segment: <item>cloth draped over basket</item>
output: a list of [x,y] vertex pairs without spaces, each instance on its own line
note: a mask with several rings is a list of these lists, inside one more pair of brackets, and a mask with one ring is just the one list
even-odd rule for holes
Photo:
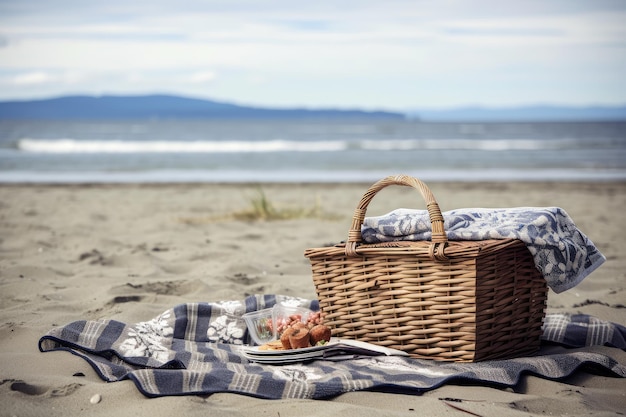
[[[477,208],[454,210],[442,213],[446,235],[449,240],[481,240],[515,238],[523,242],[533,256],[535,264],[542,274],[550,288],[559,293],[572,288],[605,262],[605,258],[586,235],[581,232],[564,209],[557,207],[536,208],[531,207],[493,209]],[[431,236],[430,219],[426,210],[397,209],[383,216],[365,217],[361,233],[365,243],[376,243],[398,241],[412,241],[429,240]]]
[[[305,256],[310,259],[313,280],[325,322],[337,337],[360,340],[408,352],[412,357],[464,362],[521,356],[536,352],[539,348],[548,289],[546,280],[538,270],[530,251],[519,236],[499,236],[495,239],[487,233],[479,240],[459,236],[457,240],[449,240],[444,223],[444,217],[434,196],[428,186],[418,179],[402,175],[386,177],[372,185],[364,194],[356,208],[346,242],[335,246],[306,249]],[[378,236],[380,230],[412,230],[404,224],[378,222],[382,227],[365,236],[362,232],[368,205],[378,192],[390,185],[407,186],[419,191],[426,204],[428,240],[379,239],[374,243],[368,243],[364,237]],[[567,260],[580,259],[577,253],[567,253]],[[603,259],[600,254],[593,266],[597,267]],[[407,225],[416,224],[411,218]]]

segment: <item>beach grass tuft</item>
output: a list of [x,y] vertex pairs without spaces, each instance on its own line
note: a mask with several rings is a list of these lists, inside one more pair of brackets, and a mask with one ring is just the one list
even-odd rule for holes
[[232,213],[232,217],[238,220],[258,221],[277,220],[286,220],[302,218],[317,218],[322,217],[322,210],[318,200],[312,208],[303,208],[299,207],[293,208],[278,208],[267,196],[263,189],[259,188],[256,195],[249,199],[249,208]]
[[254,221],[274,221],[312,218],[330,220],[335,220],[340,217],[324,211],[321,204],[319,197],[317,197],[314,205],[310,207],[280,207],[270,200],[265,192],[262,188],[258,188],[255,195],[249,198],[247,207],[243,209],[234,211],[223,215],[215,216],[209,216],[189,218],[189,217],[178,219],[183,223],[192,225],[227,220]]

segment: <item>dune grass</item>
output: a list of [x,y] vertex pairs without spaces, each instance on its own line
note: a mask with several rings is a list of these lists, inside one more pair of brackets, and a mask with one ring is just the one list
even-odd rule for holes
[[279,207],[273,202],[268,197],[262,188],[258,188],[254,196],[248,199],[249,204],[246,208],[222,215],[216,216],[191,217],[179,218],[180,221],[187,224],[200,224],[228,220],[255,221],[276,221],[309,218],[332,220],[340,217],[326,212],[322,208],[319,198],[316,198],[315,204],[311,207]]
[[317,218],[322,217],[323,212],[318,199],[313,207],[309,208],[294,207],[288,208],[279,208],[271,202],[263,190],[259,188],[256,195],[248,200],[250,205],[247,209],[233,212],[232,217],[238,220],[260,221],[275,220],[285,220],[303,218]]

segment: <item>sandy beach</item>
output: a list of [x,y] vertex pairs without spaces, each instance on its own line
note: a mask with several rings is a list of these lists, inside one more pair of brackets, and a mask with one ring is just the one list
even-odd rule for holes
[[[216,184],[130,185],[0,185],[0,416],[149,415],[153,417],[177,415],[248,416],[457,416],[471,415],[450,407],[442,398],[463,398],[462,408],[480,416],[527,415],[609,416],[626,414],[626,380],[582,371],[560,382],[527,376],[513,389],[449,384],[420,396],[369,392],[350,392],[329,400],[265,400],[229,393],[149,399],[141,394],[131,381],[104,383],[85,360],[65,352],[40,353],[37,341],[52,328],[77,320],[112,319],[130,323],[148,320],[178,303],[242,299],[249,294],[281,294],[310,298],[316,297],[305,249],[345,240],[355,207],[370,184]],[[626,182],[548,183],[444,183],[429,183],[443,211],[465,207],[557,206],[564,208],[606,257],[608,261],[578,286],[562,294],[548,293],[548,312],[585,313],[626,326],[626,236],[625,232]],[[424,208],[419,192],[403,187],[383,189],[370,205],[368,214],[381,214],[398,207]],[[259,219],[251,209],[263,196],[284,218],[275,220]],[[626,351],[598,346],[600,350],[626,365]],[[102,397],[96,405],[89,401],[96,393]]]

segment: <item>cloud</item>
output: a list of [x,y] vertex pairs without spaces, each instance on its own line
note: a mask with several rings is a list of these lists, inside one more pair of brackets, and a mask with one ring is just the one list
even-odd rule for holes
[[571,89],[585,82],[576,101],[626,100],[624,83],[615,74],[626,72],[626,5],[601,0],[584,3],[567,0],[510,2],[443,0],[436,2],[348,0],[340,5],[327,1],[297,4],[273,0],[261,3],[245,0],[223,2],[190,0],[174,3],[162,0],[93,2],[32,0],[28,2],[0,2],[0,33],[6,41],[0,51],[0,73],[11,74],[12,89],[1,94],[31,94],[35,86],[49,85],[60,93],[70,87],[78,91],[156,91],[163,88],[210,97],[216,94],[235,101],[274,105],[402,106],[486,101],[489,106],[505,100],[573,100]]
[[88,74],[84,74],[76,71],[37,71],[16,72],[12,74],[5,75],[0,78],[0,83],[6,87],[22,87],[26,88],[53,85],[64,85],[66,86],[77,85],[90,78]]
[[189,82],[197,84],[201,84],[212,81],[216,78],[216,76],[215,72],[211,71],[203,71],[199,72],[196,72],[190,75],[189,80]]
[[21,85],[30,85],[45,84],[51,82],[55,78],[48,73],[41,71],[35,71],[16,75],[12,79],[12,84],[20,86]]

